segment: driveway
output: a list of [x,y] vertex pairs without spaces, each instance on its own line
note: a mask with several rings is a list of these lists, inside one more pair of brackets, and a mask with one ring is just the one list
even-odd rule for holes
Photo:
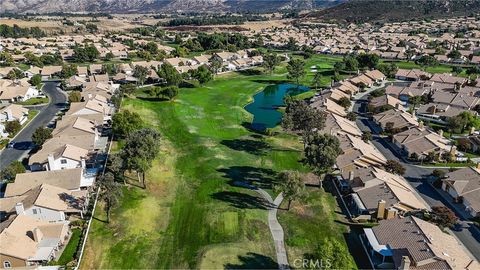
[[428,177],[434,169],[421,167],[405,162],[393,143],[386,141],[389,139],[378,135],[379,131],[379,127],[365,115],[367,98],[367,94],[356,99],[354,103],[353,110],[357,115],[356,125],[363,131],[370,131],[373,135],[372,142],[379,151],[388,159],[395,160],[401,163],[406,170],[404,176],[416,190],[421,197],[430,207],[435,206],[446,206],[455,211],[460,220],[460,229],[453,231],[453,235],[464,245],[477,260],[480,260],[480,230],[469,223],[466,219],[462,218],[462,213],[460,213],[453,207],[451,207],[452,202],[443,197],[439,193],[428,181]]
[[42,90],[49,98],[49,104],[41,107],[40,111],[35,118],[22,129],[13,140],[16,143],[15,148],[5,148],[0,154],[0,169],[4,168],[14,161],[23,158],[31,149],[33,145],[31,141],[31,136],[38,127],[46,126],[55,117],[57,113],[65,107],[67,99],[64,93],[56,87],[58,83],[54,82],[46,82]]

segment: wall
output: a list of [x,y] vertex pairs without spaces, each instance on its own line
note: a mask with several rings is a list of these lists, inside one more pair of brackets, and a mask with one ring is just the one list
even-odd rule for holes
[[2,254],[0,254],[0,268],[4,269],[4,262],[6,261],[10,262],[11,266],[14,267],[21,267],[26,266],[26,262],[24,260],[10,256]]
[[[77,161],[71,159],[63,158],[59,158],[59,159],[54,160],[54,169],[49,168],[50,170],[54,170],[69,169],[76,168],[81,166],[81,162]],[[63,164],[61,163],[61,159],[66,160],[67,163]]]

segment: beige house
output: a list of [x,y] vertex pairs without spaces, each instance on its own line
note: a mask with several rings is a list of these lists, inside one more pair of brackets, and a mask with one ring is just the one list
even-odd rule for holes
[[472,217],[476,217],[480,216],[480,165],[477,165],[477,167],[471,167],[463,168],[453,172],[449,172],[446,176],[446,178],[442,180],[442,189],[446,191],[456,202],[463,204],[465,209]]

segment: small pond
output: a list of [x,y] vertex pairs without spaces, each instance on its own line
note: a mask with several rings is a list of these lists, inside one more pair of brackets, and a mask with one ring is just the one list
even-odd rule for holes
[[293,96],[310,90],[308,87],[291,84],[280,84],[276,85],[269,85],[262,91],[253,96],[254,101],[245,107],[246,110],[253,115],[253,119],[251,127],[255,130],[262,131],[268,128],[273,128],[281,122],[282,116],[282,112],[278,111],[278,107],[284,106],[284,98],[287,94]]

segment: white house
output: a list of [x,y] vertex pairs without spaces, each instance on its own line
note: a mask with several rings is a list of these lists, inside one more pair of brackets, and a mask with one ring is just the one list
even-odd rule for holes
[[[45,149],[43,146],[42,149],[30,157],[29,162],[30,169],[33,171],[46,170],[58,170],[78,168],[80,167],[86,169],[86,159],[88,158],[89,152],[88,150],[83,148],[68,144],[63,145],[55,149],[51,149],[50,145],[53,144],[48,144]],[[55,140],[58,138],[53,138],[50,140]]]
[[17,81],[7,80],[0,80],[0,102],[3,103],[22,102],[27,100],[31,98],[37,97],[40,93],[38,89],[28,83],[28,79],[26,78]]
[[14,104],[10,104],[0,109],[0,136],[2,137],[6,137],[9,135],[8,134],[5,130],[5,123],[9,121],[13,121],[18,120],[20,124],[24,124],[28,119],[28,109],[25,108],[20,105]]

